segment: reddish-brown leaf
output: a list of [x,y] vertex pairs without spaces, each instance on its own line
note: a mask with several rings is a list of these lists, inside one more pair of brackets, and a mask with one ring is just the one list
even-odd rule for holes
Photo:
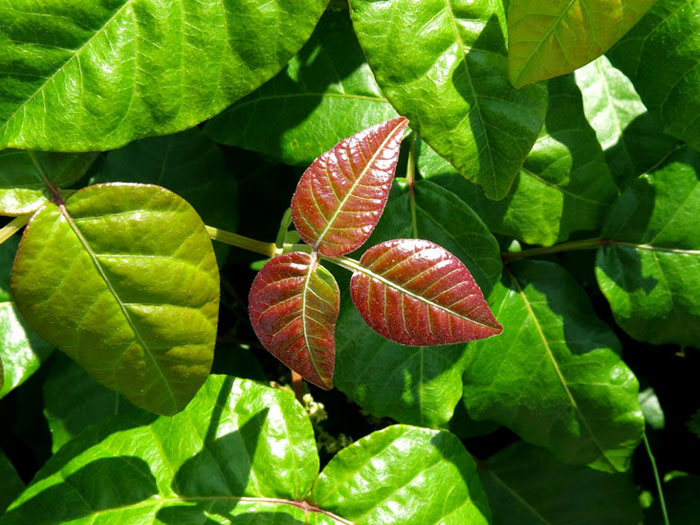
[[340,142],[330,150],[316,159],[301,177],[291,202],[293,222],[301,238],[323,255],[334,256],[346,254],[361,246],[371,234],[383,211],[391,186],[398,160],[401,142],[408,120],[403,117],[398,117],[366,129]]
[[412,239],[399,239],[385,242],[370,248],[362,257],[354,272],[350,286],[352,299],[366,323],[384,337],[401,344],[420,346],[455,343],[484,338],[501,333],[502,327],[494,318],[478,286],[463,263],[445,249],[429,241]]
[[298,373],[308,381],[324,389],[331,389],[335,355],[334,329],[339,312],[339,301],[340,293],[336,281],[326,269],[319,265],[317,255],[300,252],[292,252],[275,257],[264,266],[254,279],[249,296],[249,313],[252,325],[263,346],[288,367]]

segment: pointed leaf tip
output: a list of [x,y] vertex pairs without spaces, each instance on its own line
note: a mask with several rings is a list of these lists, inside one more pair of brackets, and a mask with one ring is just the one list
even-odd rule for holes
[[399,239],[385,242],[371,248],[363,255],[351,281],[351,292],[352,300],[367,324],[381,335],[397,343],[416,346],[426,346],[464,342],[488,337],[502,333],[502,328],[492,315],[480,289],[463,263],[445,249],[427,240]]
[[342,141],[314,161],[302,176],[292,199],[292,213],[294,224],[302,239],[324,256],[339,256],[355,250],[367,240],[377,223],[384,209],[391,186],[399,156],[401,141],[409,121],[404,117],[398,117],[366,129]]
[[254,280],[249,295],[249,314],[254,331],[265,348],[284,364],[301,375],[308,381],[324,389],[331,389],[335,357],[334,329],[339,312],[340,293],[334,277],[318,263],[317,255],[300,252],[292,252],[273,258],[263,267]]

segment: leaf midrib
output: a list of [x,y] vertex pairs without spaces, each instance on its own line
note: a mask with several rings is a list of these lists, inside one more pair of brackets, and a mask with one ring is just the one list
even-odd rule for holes
[[178,404],[175,398],[174,393],[164,374],[160,364],[151,350],[142,337],[124,303],[119,296],[106,274],[102,266],[87,240],[83,235],[68,212],[64,204],[59,204],[58,207],[60,212],[90,258],[97,271],[117,303],[125,319],[129,325],[133,333],[138,344],[143,348],[145,353],[151,360],[161,379],[172,402],[172,408],[177,410]]
[[301,314],[303,326],[303,336],[308,355],[312,366],[320,380],[325,384],[326,382],[324,377],[323,377],[314,357],[311,345],[308,338],[307,317],[307,295],[309,291],[310,283],[312,277],[318,264],[318,256],[313,252],[310,256],[307,273],[305,277],[304,286],[302,290],[301,301]]
[[538,519],[545,525],[551,525],[551,522],[545,518],[526,500],[501,478],[491,469],[487,467],[484,471],[495,481],[500,485],[519,503],[529,512]]
[[260,102],[264,102],[274,100],[292,98],[303,98],[307,97],[320,98],[332,98],[349,99],[362,100],[375,103],[381,103],[389,105],[389,101],[385,98],[381,97],[373,97],[365,95],[359,95],[343,93],[323,93],[308,92],[304,93],[296,93],[272,95],[265,95],[249,99],[234,105],[231,109],[232,112],[240,109],[245,106],[254,105]]

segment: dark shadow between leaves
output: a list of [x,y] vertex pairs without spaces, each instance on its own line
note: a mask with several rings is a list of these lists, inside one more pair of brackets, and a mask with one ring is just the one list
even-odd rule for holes
[[84,466],[69,476],[62,482],[51,486],[30,499],[18,507],[6,513],[3,519],[10,523],[38,524],[43,523],[63,523],[113,508],[130,506],[146,500],[158,493],[156,481],[146,462],[137,457],[127,456],[119,456],[99,459]]

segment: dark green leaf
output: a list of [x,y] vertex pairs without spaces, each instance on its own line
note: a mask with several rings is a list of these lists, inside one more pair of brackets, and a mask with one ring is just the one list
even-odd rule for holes
[[160,187],[130,184],[106,184],[87,187],[71,195],[65,206],[47,203],[34,215],[25,232],[13,269],[12,291],[21,314],[44,339],[67,353],[100,382],[118,391],[136,405],[156,413],[173,414],[184,407],[204,381],[211,366],[218,314],[219,290],[218,270],[209,237],[198,215],[183,199]]
[[496,316],[505,328],[499,338],[468,345],[464,381],[464,398],[469,414],[476,419],[488,419],[509,427],[530,443],[546,447],[561,461],[579,465],[590,464],[601,470],[623,471],[628,468],[631,454],[641,438],[644,422],[637,397],[638,383],[633,373],[619,357],[620,345],[611,329],[596,317],[584,290],[560,266],[547,262],[523,261],[509,264],[510,271],[489,299]]
[[645,420],[650,427],[657,430],[663,429],[665,426],[665,418],[664,413],[657,396],[653,388],[649,387],[639,393],[639,399],[641,407]]
[[657,0],[582,0],[578,2],[566,0],[510,0],[508,18],[509,51],[508,62],[510,79],[516,87],[571,72],[603,54],[635,24]]
[[487,523],[488,506],[473,463],[458,439],[447,433],[396,425],[362,439],[338,454],[317,479],[319,461],[310,420],[291,393],[266,387],[251,381],[211,375],[187,408],[173,417],[160,417],[150,423],[138,414],[118,416],[86,430],[54,455],[0,521],[1,525],[45,525],[54,524],[161,523],[170,524],[203,523],[348,524],[350,515],[355,524],[402,523],[440,524]]
[[[668,512],[668,523],[675,525],[694,525],[697,521],[700,511],[700,499],[697,494],[700,494],[700,476],[694,475],[689,476],[679,476],[663,484],[663,489]],[[645,518],[644,523],[647,525],[665,525],[658,501],[657,499],[652,506],[645,513]]]
[[35,372],[52,351],[53,347],[42,340],[29,328],[21,317],[10,293],[10,274],[18,243],[18,237],[12,237],[0,246],[0,358],[2,362],[0,368],[0,398],[4,397],[10,391],[21,384]]
[[[490,523],[490,514],[486,496],[479,481],[475,463],[455,436],[449,433],[396,425],[374,433],[354,443],[337,454],[324,469],[314,484],[311,501],[356,523],[392,523],[421,524],[448,523],[476,525]],[[366,481],[381,478],[384,482],[382,488]]]
[[396,112],[382,94],[365,60],[353,31],[347,13],[327,13],[321,20],[310,40],[280,74],[247,97],[242,99],[206,125],[205,132],[218,142],[261,152],[288,164],[307,164],[342,140],[370,126],[397,117]]
[[56,185],[60,187],[66,187],[75,182],[83,176],[97,156],[93,153],[77,154],[47,153],[43,152],[30,152],[15,150],[0,151],[0,215],[14,216],[31,213],[37,209],[51,197],[42,179],[42,173]]
[[479,472],[493,510],[493,525],[517,524],[524,525],[566,524],[571,525],[636,525],[641,523],[642,515],[633,481],[630,474],[609,474],[582,467],[562,464],[544,450],[519,442],[489,458]]
[[664,168],[642,177],[630,185],[610,212],[602,233],[605,245],[599,248],[596,265],[596,275],[601,288],[608,300],[619,325],[635,339],[659,344],[670,343],[696,346],[700,338],[700,229],[698,225],[698,210],[700,206],[700,153],[687,149],[673,154]]
[[[380,417],[387,416],[401,422],[433,427],[443,427],[452,416],[455,405],[461,396],[462,345],[411,348],[388,341],[368,328],[352,304],[348,293],[342,293],[341,313],[337,323],[336,338],[336,386],[373,415]],[[418,181],[415,185],[416,236],[438,243],[464,262],[478,284],[487,293],[498,280],[502,271],[498,243],[475,213],[453,194],[428,181]],[[414,237],[411,221],[411,205],[408,190],[394,192],[376,229],[366,245],[371,246],[396,237]]]
[[389,100],[399,113],[409,118],[411,127],[438,153],[454,165],[461,174],[482,186],[488,198],[502,199],[507,193],[522,163],[537,137],[543,122],[547,104],[545,87],[536,85],[517,90],[510,85],[506,72],[505,18],[501,2],[497,0],[470,3],[454,0],[396,0],[388,2],[377,2],[370,0],[351,0],[352,17],[356,33],[378,82]]
[[24,484],[18,475],[14,467],[10,461],[0,449],[0,517],[11,502],[21,493],[24,488]]
[[606,159],[618,184],[622,185],[629,179],[640,175],[655,166],[677,147],[678,141],[672,137],[660,132],[661,126],[656,113],[648,112],[628,78],[620,71],[612,66],[604,55],[574,73],[583,96],[584,111],[591,125],[595,130],[599,141],[605,151]]
[[700,409],[698,409],[693,415],[688,423],[688,429],[700,438]]
[[306,41],[327,4],[325,0],[272,0],[262,5],[258,0],[178,0],[166,3],[156,0],[117,0],[106,2],[59,0],[38,4],[32,0],[12,0],[0,6],[0,38],[4,42],[0,57],[0,92],[4,93],[0,106],[0,145],[43,150],[84,151],[116,148],[137,138],[183,130],[217,113],[273,76]]
[[422,144],[418,160],[419,169],[424,176],[454,192],[472,207],[494,232],[512,236],[528,243],[548,246],[567,239],[572,232],[580,230],[595,230],[600,227],[607,209],[617,192],[596,137],[584,115],[580,93],[570,76],[548,81],[549,103],[545,125],[505,199],[498,202],[491,201],[480,188],[461,179],[450,165],[433,152],[427,145]]
[[646,15],[621,41],[607,53],[613,65],[629,77],[647,108],[652,111],[659,111],[665,132],[685,141],[694,148],[700,149],[700,52],[700,18],[696,15],[700,10],[700,0],[659,0]]

